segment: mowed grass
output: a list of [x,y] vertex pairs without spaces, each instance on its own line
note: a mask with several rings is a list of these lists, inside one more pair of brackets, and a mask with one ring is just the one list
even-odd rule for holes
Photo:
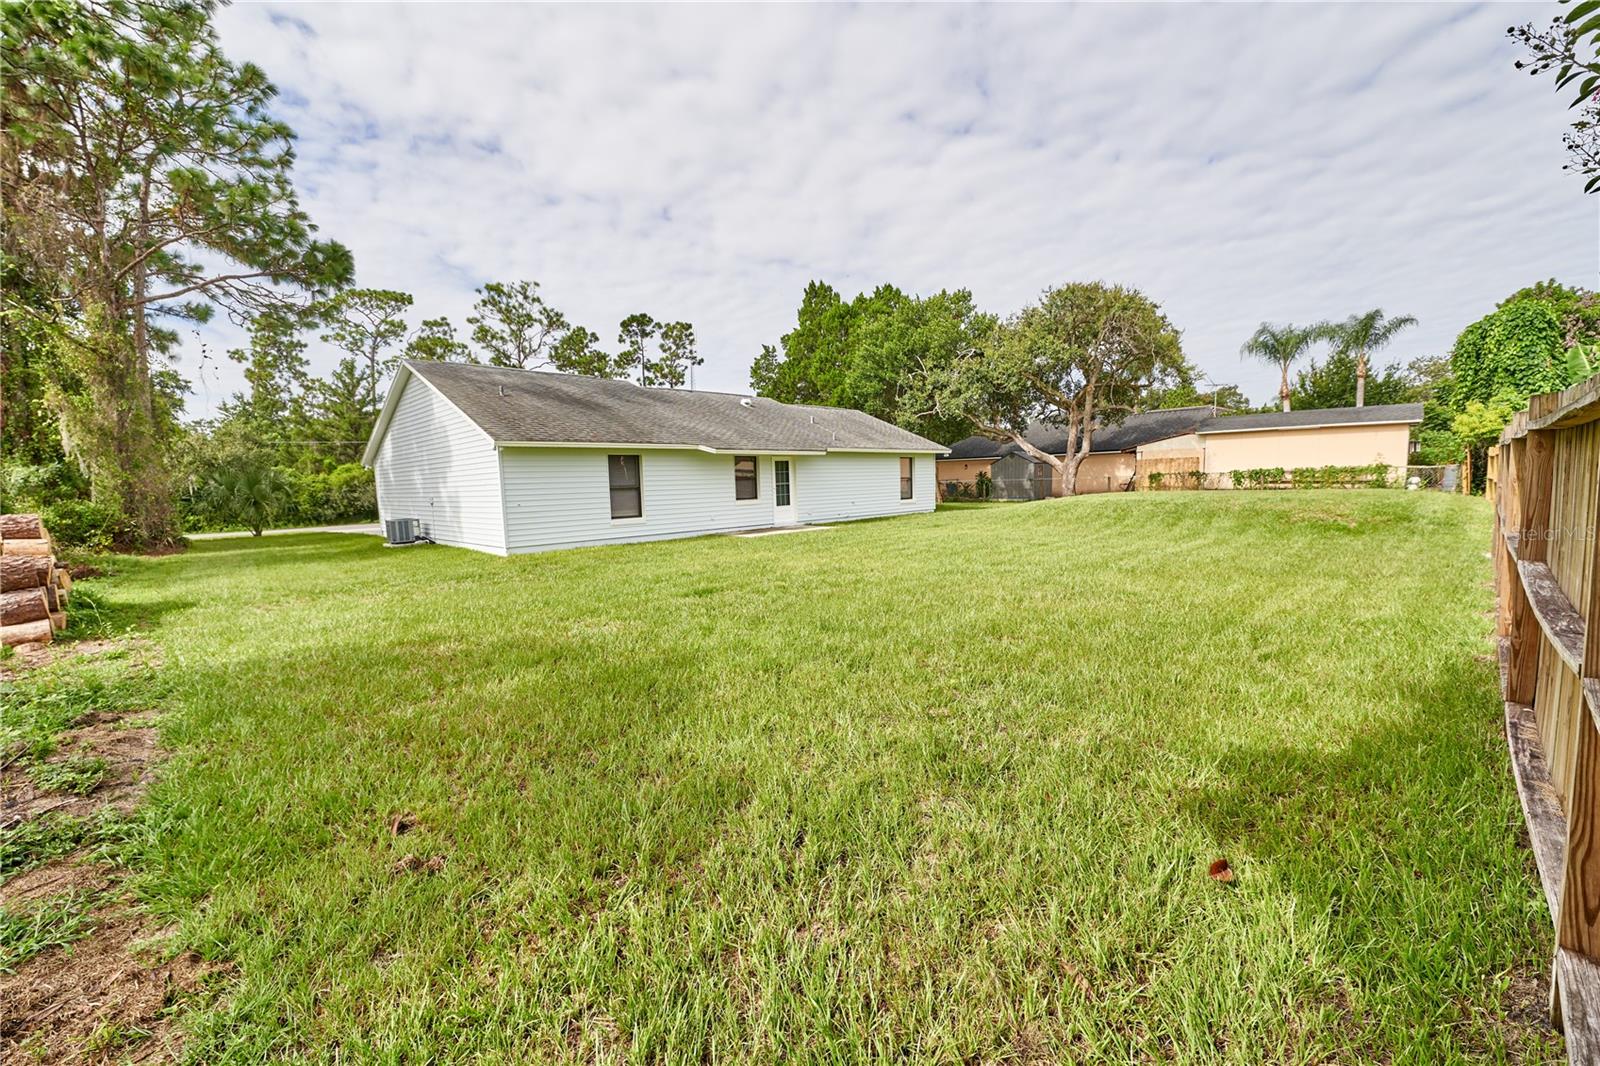
[[[160,641],[174,693],[165,738],[176,753],[150,800],[158,834],[141,859],[143,900],[200,951],[238,966],[223,994],[189,1006],[190,1055],[204,1062],[251,1062],[270,1056],[346,1061],[1359,1061],[1540,1060],[1561,1055],[1536,991],[1552,933],[1520,834],[1489,653],[1488,510],[1483,502],[1423,492],[1330,492],[1125,495],[983,507],[751,540],[720,537],[499,559],[435,546],[386,551],[371,537],[305,536],[207,542],[178,557],[123,561],[98,596]],[[1238,874],[1230,886],[1206,874],[1219,857]]]

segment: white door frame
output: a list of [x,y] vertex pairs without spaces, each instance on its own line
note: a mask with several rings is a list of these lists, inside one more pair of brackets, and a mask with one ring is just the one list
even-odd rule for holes
[[[791,457],[775,455],[772,459],[774,500],[773,513],[773,522],[775,526],[785,526],[798,524],[795,490],[794,462]],[[783,468],[785,475],[780,485],[779,472],[780,464]],[[782,501],[787,497],[787,505]]]

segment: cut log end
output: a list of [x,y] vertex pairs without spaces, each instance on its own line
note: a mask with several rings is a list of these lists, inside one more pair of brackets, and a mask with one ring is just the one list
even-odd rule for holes
[[47,556],[0,555],[0,592],[7,592],[38,587],[48,582],[53,572],[53,560]]
[[49,614],[49,622],[53,630],[57,632],[64,631],[67,624],[67,618],[64,611],[54,611]]
[[47,557],[54,555],[51,541],[47,538],[25,539],[8,537],[0,541],[0,556],[18,556]]
[[42,539],[46,536],[41,518],[38,514],[0,514],[0,539]]
[[30,643],[47,643],[53,639],[54,627],[49,619],[13,625],[0,626],[0,645],[11,646]]
[[51,594],[52,590],[44,586],[0,593],[0,625],[13,625],[31,622],[46,618],[50,611],[56,609]]

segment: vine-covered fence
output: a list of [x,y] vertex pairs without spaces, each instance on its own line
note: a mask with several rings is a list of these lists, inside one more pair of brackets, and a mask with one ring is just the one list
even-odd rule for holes
[[1572,1063],[1600,1062],[1600,567],[1595,563],[1600,541],[1600,377],[1559,392],[1532,397],[1528,410],[1518,414],[1489,455],[1487,486],[1496,514],[1493,542],[1502,687],[1510,756],[1541,883],[1554,924],[1552,1017],[1565,1031]]

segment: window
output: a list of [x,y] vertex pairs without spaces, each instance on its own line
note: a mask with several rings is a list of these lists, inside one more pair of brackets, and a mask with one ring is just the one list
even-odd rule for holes
[[757,459],[752,456],[734,456],[735,500],[755,500],[758,496]]
[[900,499],[913,499],[913,459],[909,457],[900,457]]
[[642,517],[642,503],[639,455],[610,455],[608,461],[611,518],[615,519]]
[[788,460],[775,460],[773,464],[775,488],[775,506],[779,508],[788,508],[791,504],[790,464]]

